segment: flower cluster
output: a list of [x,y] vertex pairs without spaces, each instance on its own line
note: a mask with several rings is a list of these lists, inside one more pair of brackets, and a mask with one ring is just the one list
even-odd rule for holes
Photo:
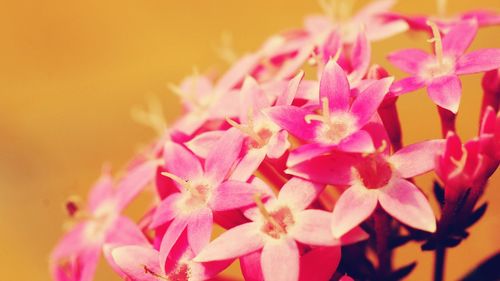
[[[458,244],[466,235],[467,228],[479,219],[485,208],[476,206],[488,180],[500,163],[500,117],[498,113],[500,96],[500,49],[467,50],[480,26],[500,24],[500,15],[487,12],[470,12],[445,20],[441,18],[402,15],[389,11],[394,1],[374,1],[351,17],[348,12],[351,1],[321,2],[326,14],[307,17],[302,28],[272,36],[256,52],[247,54],[238,59],[226,73],[217,78],[197,73],[170,87],[181,98],[185,113],[171,126],[163,129],[152,116],[143,115],[162,133],[150,147],[135,158],[116,181],[107,168],[90,193],[85,207],[70,199],[66,206],[74,225],[51,253],[50,268],[55,281],[88,281],[93,279],[101,252],[111,267],[125,280],[206,280],[214,277],[238,258],[244,280],[353,280],[350,278],[389,280],[401,278],[410,272],[414,264],[397,270],[391,267],[391,250],[409,241],[423,241],[423,250],[440,250]],[[444,137],[406,145],[402,143],[401,128],[396,107],[398,97],[426,86],[429,97],[437,106]],[[455,121],[462,93],[459,75],[484,72],[484,95],[478,136],[466,142],[461,141],[455,130]],[[407,78],[395,79],[381,66],[371,64],[371,43],[409,30],[423,31],[429,34],[432,52],[414,49],[392,51],[387,57],[392,64],[409,74]],[[154,186],[154,200],[140,221],[135,222],[123,215],[123,210],[148,186]],[[414,177],[432,171],[438,175],[434,194],[443,206],[438,220],[426,196],[415,184]],[[214,223],[226,230],[213,240]],[[376,252],[376,262],[367,258],[369,248]]]

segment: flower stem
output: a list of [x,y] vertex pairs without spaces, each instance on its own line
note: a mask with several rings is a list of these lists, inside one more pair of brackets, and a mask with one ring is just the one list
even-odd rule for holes
[[444,275],[444,269],[446,253],[446,248],[440,245],[437,246],[435,253],[434,274],[434,281],[443,281]]
[[374,220],[376,244],[376,250],[378,262],[378,270],[377,274],[378,280],[386,280],[392,270],[392,260],[391,262],[392,254],[388,242],[389,242],[390,230],[390,219],[386,213],[382,210],[377,210],[374,215]]
[[456,115],[450,111],[441,107],[438,106],[438,112],[440,117],[441,123],[441,129],[443,138],[447,138],[446,137],[449,131],[453,131],[454,132],[456,131],[456,127],[455,123],[456,119]]

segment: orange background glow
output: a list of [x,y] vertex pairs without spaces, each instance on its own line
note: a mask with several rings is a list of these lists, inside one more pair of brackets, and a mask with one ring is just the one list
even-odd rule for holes
[[[315,1],[256,0],[252,1],[218,0],[207,1],[185,0],[181,1],[161,0],[94,0],[80,1],[44,0],[3,1],[0,10],[0,280],[49,281],[47,261],[50,250],[63,233],[62,226],[66,218],[62,206],[65,199],[74,194],[84,196],[99,173],[103,163],[107,161],[117,170],[142,146],[156,137],[153,131],[133,122],[130,113],[132,108],[145,105],[148,97],[157,97],[163,105],[166,120],[170,121],[180,114],[178,99],[165,87],[168,82],[178,82],[182,77],[191,73],[194,65],[203,71],[214,67],[222,71],[228,66],[217,57],[213,47],[220,43],[221,32],[232,32],[236,53],[241,54],[256,49],[266,37],[278,31],[300,26],[305,15],[321,11]],[[455,280],[483,259],[499,250],[500,175],[496,174],[490,184],[485,197],[491,203],[484,219],[474,226],[472,235],[459,247],[448,251],[447,280]],[[424,91],[405,95],[399,102],[405,143],[440,137],[437,113]],[[479,75],[463,77],[463,93],[458,128],[463,138],[473,137],[477,130],[478,111],[482,94]],[[424,34],[403,34],[373,45],[373,62],[389,66],[384,56],[387,52],[406,47],[429,48]],[[431,277],[433,257],[431,253],[420,253],[416,244],[397,252],[396,265],[403,265],[417,259],[418,265],[410,280],[427,280]],[[475,8],[488,8],[500,12],[500,0],[455,0],[449,1],[448,14]],[[500,47],[500,26],[481,29],[471,48]],[[435,13],[435,1],[402,0],[396,7],[397,11],[412,13]],[[98,271],[96,280],[118,280],[115,274],[103,264]],[[425,176],[419,182],[429,195],[431,176]],[[135,205],[130,213],[136,218],[140,215],[140,206]],[[226,274],[238,276],[237,266]],[[403,73],[395,71],[396,78],[402,78]]]

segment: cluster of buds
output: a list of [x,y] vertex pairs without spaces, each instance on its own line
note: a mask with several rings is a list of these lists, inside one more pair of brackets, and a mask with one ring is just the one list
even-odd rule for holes
[[[351,17],[352,1],[320,1],[326,15],[308,16],[302,28],[272,36],[255,52],[247,54],[233,62],[231,68],[218,78],[197,73],[170,87],[182,100],[184,113],[172,126],[166,127],[155,114],[140,114],[140,119],[158,130],[159,138],[132,161],[116,180],[107,168],[90,193],[85,207],[72,200],[67,203],[68,212],[75,223],[51,253],[50,268],[56,281],[92,281],[101,255],[123,280],[149,281],[158,280],[207,280],[215,277],[238,258],[244,280],[286,281],[309,280],[398,280],[410,273],[415,263],[395,270],[391,265],[391,250],[410,241],[420,241],[424,250],[442,251],[467,236],[466,229],[484,213],[485,207],[476,207],[488,180],[500,164],[500,117],[498,113],[500,94],[500,49],[484,49],[466,52],[480,26],[500,24],[500,15],[487,12],[470,12],[448,19],[426,16],[406,16],[390,11],[394,0],[373,1]],[[444,136],[403,146],[402,131],[396,106],[400,96],[426,86],[430,98],[436,105]],[[462,92],[459,75],[484,73],[479,135],[463,144],[454,128]],[[371,64],[371,43],[409,30],[428,32],[433,52],[414,49],[394,51],[387,56],[389,62],[410,75],[397,80],[381,66]],[[415,184],[414,177],[433,171],[438,175],[434,192],[442,207],[440,216],[436,216],[426,196]],[[154,199],[137,222],[123,215],[125,208],[142,192],[154,193]],[[225,230],[213,239],[215,224]],[[368,251],[376,252],[376,258],[369,258]]]

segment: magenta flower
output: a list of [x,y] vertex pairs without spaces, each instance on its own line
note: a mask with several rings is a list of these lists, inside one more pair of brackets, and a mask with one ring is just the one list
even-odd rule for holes
[[364,156],[352,169],[353,173],[349,188],[342,193],[335,206],[332,218],[332,232],[336,238],[341,236],[368,218],[375,210],[377,203],[389,214],[403,223],[411,227],[431,232],[436,231],[436,222],[434,214],[427,200],[420,190],[411,182],[406,179],[434,170],[435,158],[444,148],[444,140],[433,140],[406,146],[392,155],[385,153],[375,153]]
[[116,247],[111,250],[111,257],[116,272],[131,280],[150,281],[172,280],[181,281],[199,281],[211,279],[231,263],[226,261],[221,262],[203,263],[198,263],[193,261],[195,254],[188,243],[186,234],[184,233],[173,247],[168,257],[165,265],[161,265],[159,258],[160,253],[155,249],[147,246],[129,245]]
[[[306,209],[315,199],[323,189],[323,187],[294,177],[283,186],[277,198],[272,198],[264,204],[257,194],[256,198],[257,208],[251,209],[245,214],[253,221],[235,227],[224,233],[209,244],[196,256],[195,261],[203,262],[230,259],[243,256],[262,249],[260,263],[264,280],[299,280],[299,266],[300,254],[297,242],[309,245],[326,246],[340,245],[341,241],[335,239],[330,232],[330,213],[320,210]],[[358,229],[341,239],[347,243],[354,243],[367,238],[366,233]]]
[[428,23],[432,28],[434,36],[432,40],[435,45],[435,54],[431,55],[421,50],[415,49],[408,49],[394,52],[388,56],[389,61],[404,71],[412,75],[393,84],[391,91],[397,94],[402,94],[427,86],[427,91],[429,96],[437,105],[457,114],[462,90],[459,75],[482,72],[498,68],[500,68],[500,49],[482,49],[464,54],[474,38],[478,29],[476,20],[467,20],[454,25],[442,40],[440,33],[435,23]]
[[94,186],[89,195],[88,203],[85,209],[80,211],[73,201],[68,204],[68,211],[73,217],[83,220],[64,236],[52,252],[50,257],[51,271],[54,280],[65,281],[92,281],[100,256],[101,248],[105,243],[120,244],[142,244],[147,242],[135,223],[121,215],[122,211],[137,194],[153,177],[156,167],[156,163],[146,162],[133,168],[118,184],[118,188],[115,191],[113,180],[106,171]]
[[210,240],[213,222],[213,211],[223,211],[248,206],[254,203],[253,196],[258,191],[249,183],[233,181],[226,181],[232,168],[240,153],[243,139],[240,133],[235,129],[230,129],[222,136],[206,159],[203,166],[198,158],[181,145],[171,142],[165,144],[164,152],[165,164],[168,172],[162,174],[174,180],[179,191],[166,198],[159,204],[150,227],[155,228],[169,222],[171,222],[162,240],[160,248],[160,260],[163,265],[172,247],[186,227],[190,245],[195,253],[199,252],[204,245]]
[[322,107],[319,114],[309,108],[303,108],[295,106],[276,106],[265,111],[268,116],[281,127],[300,139],[309,143],[292,152],[288,160],[288,166],[292,166],[298,163],[314,157],[333,149],[351,152],[368,152],[373,151],[373,144],[370,134],[362,129],[373,117],[393,81],[392,77],[385,78],[374,82],[357,96],[351,104],[351,89],[346,74],[336,62],[332,60],[327,63],[321,78],[319,94],[319,102]]

